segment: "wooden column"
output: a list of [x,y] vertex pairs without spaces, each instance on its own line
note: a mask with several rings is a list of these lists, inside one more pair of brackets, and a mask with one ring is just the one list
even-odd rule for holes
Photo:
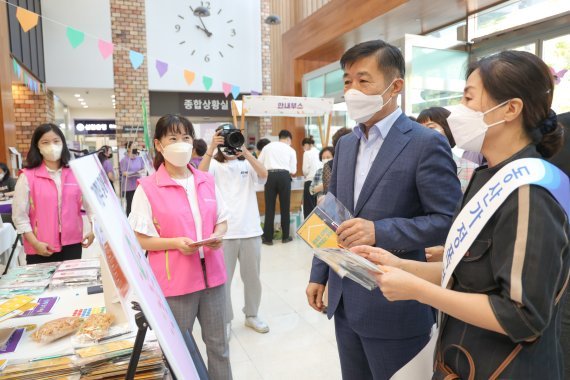
[[14,115],[14,104],[12,94],[12,70],[10,54],[7,13],[6,4],[0,4],[0,161],[10,165],[8,147],[11,146],[16,146]]

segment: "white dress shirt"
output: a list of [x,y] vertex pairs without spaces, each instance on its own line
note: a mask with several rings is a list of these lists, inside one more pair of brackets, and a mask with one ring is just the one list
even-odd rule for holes
[[295,150],[288,145],[280,141],[272,142],[264,147],[258,160],[264,165],[267,170],[286,170],[293,175],[297,172],[297,159]]
[[359,197],[366,179],[371,168],[382,145],[392,126],[402,113],[401,109],[398,107],[395,111],[390,114],[371,127],[367,138],[363,130],[364,126],[360,124],[354,127],[354,133],[359,137],[360,142],[355,170],[354,187],[354,206],[356,207]]
[[[150,237],[160,237],[153,222],[152,208],[142,186],[138,186],[134,194],[131,208],[131,212],[128,218],[129,223],[134,231]],[[196,230],[196,237],[198,241],[209,238],[211,236],[203,236],[202,231],[202,222],[193,175],[191,175],[186,179],[172,179],[179,185],[185,189],[187,194]],[[223,198],[216,187],[215,191],[217,207],[217,218],[216,225],[228,220],[228,216]],[[199,248],[200,258],[204,257],[203,249]]]
[[312,181],[318,169],[322,167],[322,163],[319,158],[319,150],[315,147],[313,147],[309,150],[304,152],[303,157],[303,174],[305,177],[305,181]]

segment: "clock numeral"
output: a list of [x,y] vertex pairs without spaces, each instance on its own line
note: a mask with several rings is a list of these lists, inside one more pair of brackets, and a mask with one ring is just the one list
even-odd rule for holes
[[219,14],[217,15],[221,14],[222,10],[221,8],[220,8],[217,14]]
[[231,34],[232,38],[234,36],[236,36],[236,30],[235,29],[231,29]]
[[195,54],[196,50],[195,49],[193,50],[192,51],[191,55],[193,56]]
[[205,63],[206,62],[210,62],[210,58],[208,53],[204,58]]
[[234,48],[234,46],[230,44],[227,44],[227,46],[231,47],[229,48]]
[[178,44],[181,45],[182,45],[186,43],[185,39],[184,41],[182,41]]
[[209,10],[211,6],[210,5],[210,1],[201,1],[201,4],[202,6],[208,8]]
[[194,10],[192,6],[189,6],[190,9],[193,14]]
[[176,25],[175,26],[176,32],[179,32],[181,28],[182,27],[178,24]]
[[221,51],[219,51],[220,56],[223,58],[224,57]]
[[179,18],[183,20],[184,20],[184,17],[182,15],[178,15]]
[[228,24],[233,22],[233,19],[231,19],[227,21]]

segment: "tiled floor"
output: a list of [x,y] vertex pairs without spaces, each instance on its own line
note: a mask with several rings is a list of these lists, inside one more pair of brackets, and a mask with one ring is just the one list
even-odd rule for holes
[[[310,250],[299,239],[284,245],[279,242],[270,247],[262,246],[261,278],[263,287],[262,301],[259,315],[269,324],[271,332],[264,334],[260,334],[244,326],[244,317],[241,311],[243,304],[243,283],[237,274],[232,285],[232,296],[235,318],[232,325],[232,336],[230,342],[230,355],[234,379],[239,380],[278,379],[312,380],[323,379],[341,379],[340,368],[334,333],[334,324],[322,314],[315,311],[309,307],[306,300],[305,291],[308,280],[312,257]],[[205,357],[205,347],[199,338],[201,334],[196,330],[194,334],[201,352]]]
[[[272,247],[262,245],[261,277],[263,288],[260,316],[270,325],[270,333],[260,334],[244,326],[244,317],[241,311],[243,304],[243,284],[239,276],[239,267],[232,285],[232,296],[235,318],[232,325],[232,336],[230,342],[230,355],[234,379],[239,380],[279,379],[312,380],[325,379],[330,380],[341,379],[339,362],[334,333],[334,324],[326,316],[311,309],[307,304],[305,292],[309,277],[312,255],[306,244],[297,239],[285,245],[276,241]],[[205,361],[207,362],[205,347],[201,339],[200,325],[196,323],[194,335]],[[84,253],[84,257],[97,255],[99,250],[98,244],[94,244]]]

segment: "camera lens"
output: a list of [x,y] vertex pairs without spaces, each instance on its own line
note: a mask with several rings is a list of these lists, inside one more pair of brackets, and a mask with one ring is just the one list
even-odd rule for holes
[[229,133],[227,137],[227,143],[230,147],[237,148],[241,147],[245,142],[245,139],[241,132],[236,130]]

